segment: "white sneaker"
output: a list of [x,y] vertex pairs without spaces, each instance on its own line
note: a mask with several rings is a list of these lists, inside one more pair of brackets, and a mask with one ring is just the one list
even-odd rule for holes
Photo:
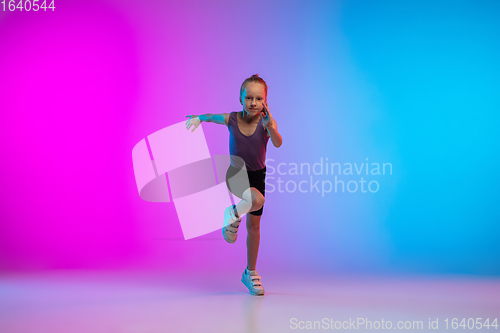
[[231,205],[225,209],[224,216],[224,222],[222,232],[224,239],[229,243],[234,244],[237,238],[237,234],[238,228],[241,222],[241,218],[236,216],[234,212],[235,210],[235,205]]
[[241,280],[245,286],[249,289],[249,292],[253,295],[264,295],[264,289],[261,282],[261,278],[258,274],[256,270],[250,271],[246,268],[242,275],[242,279]]

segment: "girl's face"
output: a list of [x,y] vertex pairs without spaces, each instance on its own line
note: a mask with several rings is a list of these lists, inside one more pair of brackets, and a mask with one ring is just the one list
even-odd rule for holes
[[251,116],[255,116],[259,114],[263,108],[263,104],[266,100],[266,96],[264,86],[263,84],[256,82],[248,82],[245,86],[245,88],[240,97],[240,103],[242,104],[245,111],[247,113]]

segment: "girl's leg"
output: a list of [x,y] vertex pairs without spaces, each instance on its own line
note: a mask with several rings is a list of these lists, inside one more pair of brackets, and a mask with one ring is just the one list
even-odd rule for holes
[[247,219],[246,223],[247,229],[247,270],[256,270],[256,265],[259,245],[260,239],[260,224],[261,216],[251,215],[253,214],[247,214]]
[[247,213],[255,211],[260,209],[264,205],[265,201],[265,197],[254,187],[251,187],[245,191],[242,196],[243,198],[236,206],[236,210],[237,216],[241,216]]
[[251,187],[244,192],[242,196],[243,198],[236,206],[236,211],[239,217],[240,215],[247,214],[247,266],[248,270],[255,270],[260,240],[260,222],[261,216],[252,215],[247,213],[258,210],[265,204],[265,198],[260,191],[253,187]]

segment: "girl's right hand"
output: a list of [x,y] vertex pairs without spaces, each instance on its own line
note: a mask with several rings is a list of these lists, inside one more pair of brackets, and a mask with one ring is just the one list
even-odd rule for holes
[[198,115],[189,115],[185,117],[189,117],[191,118],[186,121],[186,129],[189,130],[191,126],[195,126],[194,127],[191,131],[192,132],[201,124],[201,120],[200,122]]

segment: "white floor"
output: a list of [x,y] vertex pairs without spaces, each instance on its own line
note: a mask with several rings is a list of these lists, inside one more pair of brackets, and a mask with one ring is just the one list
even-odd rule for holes
[[[402,321],[400,329],[410,332],[444,332],[449,331],[498,332],[500,328],[451,328],[453,318],[469,320],[468,324],[480,327],[475,318],[484,323],[488,317],[490,324],[500,315],[500,279],[458,276],[380,277],[358,276],[302,277],[298,275],[285,277],[277,273],[265,276],[261,273],[266,296],[250,296],[240,281],[240,272],[205,274],[184,272],[180,274],[83,271],[49,271],[35,274],[0,274],[0,332],[58,333],[63,332],[236,332],[348,331],[365,332],[385,332],[389,320],[396,331],[398,322]],[[438,320],[438,329],[429,329],[429,322]],[[421,328],[411,328],[414,322],[421,321]],[[362,320],[372,322],[372,327],[365,325]],[[316,322],[316,329],[306,329]]]

